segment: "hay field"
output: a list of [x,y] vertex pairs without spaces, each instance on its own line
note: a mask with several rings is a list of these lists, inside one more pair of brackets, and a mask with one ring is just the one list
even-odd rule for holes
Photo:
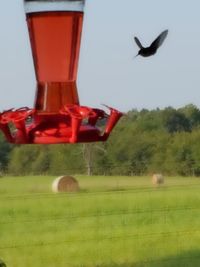
[[166,177],[164,185],[158,187],[152,186],[150,177],[92,177],[76,176],[82,190],[78,193],[64,194],[52,194],[50,188],[54,177],[40,177],[8,177],[0,179],[0,259],[4,260],[8,267],[72,267],[76,266],[87,267],[99,266],[104,267],[144,267],[183,267],[190,266],[195,267],[200,266],[200,178]]

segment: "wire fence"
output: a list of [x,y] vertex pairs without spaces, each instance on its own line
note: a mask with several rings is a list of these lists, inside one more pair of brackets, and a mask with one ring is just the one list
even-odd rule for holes
[[44,198],[48,199],[69,198],[75,198],[90,197],[105,194],[103,195],[118,194],[126,194],[139,193],[137,194],[144,193],[148,193],[159,192],[159,190],[165,190],[170,189],[170,192],[171,191],[179,189],[185,190],[183,189],[189,189],[200,187],[200,178],[198,183],[174,184],[164,185],[158,188],[157,187],[147,186],[127,186],[119,185],[116,181],[116,185],[111,186],[110,188],[97,190],[89,191],[84,190],[77,193],[61,193],[57,195],[52,193],[53,192],[43,192],[29,193],[13,194],[9,195],[9,194],[4,195],[4,194],[0,195],[0,200],[26,200],[31,199],[29,200]]
[[[87,160],[82,159],[81,161],[77,162],[77,166],[74,166],[74,161],[69,165],[67,161],[62,163],[59,167],[59,171],[48,165],[51,163],[47,163],[47,170],[39,169],[35,168],[31,169],[31,164],[21,167],[13,172],[14,175],[30,175],[31,173],[34,175],[42,174],[47,175],[61,175],[63,172],[71,174],[96,175],[128,175],[126,176],[148,175],[149,171],[156,169],[161,172],[165,172],[166,174],[173,175],[179,174],[179,175],[199,177],[200,176],[199,165],[199,160],[189,159],[182,159],[178,160],[162,158],[158,160],[153,158],[145,159],[140,158],[136,159],[128,159],[116,160],[116,163],[112,162],[99,162],[91,157],[91,162],[87,162]],[[6,174],[12,175],[12,169],[6,171],[5,167],[5,173],[2,172],[1,175]],[[170,168],[165,166],[171,166]]]
[[[8,244],[1,241],[0,248],[0,254],[10,250],[25,251],[30,248],[36,248],[40,249],[48,247],[53,248],[54,246],[58,246],[62,247],[68,245],[79,245],[84,246],[85,243],[98,243],[124,241],[124,242],[133,240],[135,243],[141,240],[147,240],[151,243],[154,243],[156,239],[162,238],[163,242],[167,242],[168,238],[187,238],[188,241],[193,236],[200,240],[200,223],[191,228],[185,226],[185,229],[175,230],[170,231],[166,229],[148,232],[137,232],[137,228],[134,233],[127,233],[126,229],[132,226],[133,221],[141,216],[151,216],[152,221],[148,224],[153,226],[156,220],[152,217],[156,214],[161,218],[164,223],[170,213],[172,215],[180,213],[185,217],[189,211],[195,216],[195,215],[200,212],[200,206],[194,204],[193,206],[190,202],[186,205],[182,205],[178,204],[173,206],[167,205],[160,207],[152,207],[143,208],[135,206],[132,208],[117,209],[117,211],[103,210],[90,211],[85,214],[80,214],[77,210],[70,214],[54,215],[49,215],[30,214],[19,219],[15,219],[15,214],[8,216],[5,221],[0,215],[0,228],[5,225],[9,227],[9,224],[14,229],[18,223],[24,226],[24,231],[22,234],[30,231],[30,225],[25,224],[38,224],[43,225],[47,222],[50,222],[58,227],[60,223],[73,223],[74,221],[89,220],[94,224],[96,219],[103,219],[107,217],[112,217],[112,221],[116,221],[114,230],[112,234],[105,234],[101,231],[93,236],[87,237],[82,236],[78,237],[65,238],[58,240],[49,240],[41,238],[40,240],[36,241],[26,239],[22,242],[16,239],[9,243],[9,239],[7,240]],[[107,195],[108,196],[113,194],[117,197],[129,194],[151,193],[160,192],[167,189],[171,191],[179,189],[181,190],[192,189],[200,189],[200,183],[194,182],[196,183],[188,184],[170,185],[158,188],[153,188],[149,186],[128,188],[125,190],[118,190],[91,192],[84,192],[73,194],[61,194],[55,195],[52,193],[33,193],[22,195],[0,195],[0,202],[8,201],[7,202],[8,207],[10,201],[24,201],[31,200],[31,201],[47,199],[54,200],[64,199],[68,200],[88,198],[92,202],[94,197],[99,196],[103,197]],[[134,267],[144,266],[151,263],[160,264],[161,267],[166,262],[180,261],[189,260],[200,259],[200,254],[190,256],[185,256],[182,254],[177,257],[164,259],[146,259],[146,260],[134,263]],[[81,227],[82,231],[88,230],[91,232],[95,230],[97,226],[87,225]],[[126,220],[128,216],[129,218],[121,231],[121,223],[117,217],[121,217],[121,221]],[[99,222],[99,227],[105,227],[113,228],[112,224],[106,226]],[[180,246],[182,245],[179,240]]]
[[91,213],[84,215],[77,215],[79,214],[60,216],[53,216],[41,217],[37,218],[28,216],[22,220],[16,220],[14,216],[9,218],[13,220],[5,220],[7,221],[0,220],[0,225],[2,224],[6,224],[6,225],[10,224],[14,224],[35,223],[40,222],[40,223],[52,221],[56,223],[56,222],[61,221],[65,221],[67,222],[76,220],[90,219],[106,217],[117,216],[132,216],[136,215],[138,216],[141,214],[148,214],[159,213],[160,215],[173,212],[188,212],[192,211],[192,212],[196,211],[200,211],[200,207],[191,207],[182,206],[178,207],[167,207],[156,209],[143,209],[123,210],[115,212],[101,212]]
[[31,242],[23,244],[14,244],[6,246],[1,246],[0,244],[0,250],[9,249],[27,248],[30,247],[39,247],[61,245],[71,243],[77,243],[82,242],[80,243],[91,242],[102,242],[106,240],[120,240],[118,239],[124,240],[131,239],[133,240],[138,239],[136,240],[143,239],[149,239],[153,240],[156,237],[162,236],[162,238],[169,238],[169,236],[176,236],[174,237],[181,236],[186,236],[194,234],[199,234],[200,230],[198,229],[195,229],[191,230],[176,231],[162,232],[143,233],[137,234],[128,234],[130,235],[125,234],[121,235],[105,236],[104,237],[100,236],[99,238],[87,238],[68,240],[64,240],[49,242],[45,242],[43,241],[31,244]]

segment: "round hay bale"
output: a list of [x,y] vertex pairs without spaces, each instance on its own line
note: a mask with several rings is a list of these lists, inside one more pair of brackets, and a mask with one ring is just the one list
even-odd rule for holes
[[79,186],[78,182],[74,177],[70,176],[61,176],[57,178],[53,181],[52,187],[52,191],[56,193],[61,192],[75,192],[79,191]]
[[152,183],[155,185],[159,185],[164,183],[164,178],[162,174],[153,174],[152,179]]

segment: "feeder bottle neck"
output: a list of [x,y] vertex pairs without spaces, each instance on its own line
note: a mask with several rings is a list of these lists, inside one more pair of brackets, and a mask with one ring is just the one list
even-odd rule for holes
[[85,0],[24,0],[25,12],[28,13],[38,12],[49,11],[72,11],[83,12],[84,10]]

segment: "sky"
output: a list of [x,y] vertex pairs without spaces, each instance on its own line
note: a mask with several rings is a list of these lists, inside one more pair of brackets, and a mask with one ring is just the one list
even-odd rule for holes
[[[191,103],[200,106],[200,0],[170,0],[166,1],[156,0],[146,1],[126,0],[86,0],[85,13],[77,82],[80,104],[100,108],[103,103],[125,112],[132,109],[146,109],[164,108],[170,106],[178,108]],[[23,0],[1,0],[0,17],[0,111],[11,108],[17,108],[25,106],[33,107],[34,102],[36,82],[23,5]],[[169,29],[169,33],[164,43],[160,48],[155,56],[147,58],[139,57],[132,59],[138,53],[138,48],[134,41],[134,36],[138,37],[144,46],[148,46],[164,29]]]

